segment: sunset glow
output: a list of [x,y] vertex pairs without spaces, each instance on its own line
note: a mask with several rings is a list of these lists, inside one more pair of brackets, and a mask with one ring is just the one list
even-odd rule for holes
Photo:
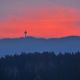
[[9,15],[5,18],[0,19],[0,36],[1,38],[8,37],[22,37],[24,34],[25,28],[28,32],[28,36],[43,37],[59,37],[68,36],[75,35],[80,36],[80,10],[76,8],[72,8],[71,6],[71,8],[60,6],[48,6],[50,7],[45,7],[41,8],[43,7],[33,8],[20,8],[19,10],[19,8],[12,11],[11,15]]

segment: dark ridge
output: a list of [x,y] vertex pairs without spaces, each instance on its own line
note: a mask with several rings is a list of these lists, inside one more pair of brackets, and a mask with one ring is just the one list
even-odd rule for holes
[[23,53],[20,55],[8,56],[8,55],[3,58],[0,58],[0,80],[80,80],[80,52],[72,53],[67,53],[63,54],[61,53],[57,55],[54,55],[57,53],[51,52],[43,52],[42,54],[40,53],[35,53],[29,54],[31,53],[25,54],[27,53]]
[[3,39],[0,39],[0,56],[5,56],[7,54],[12,54],[13,55],[15,53],[28,52],[26,53],[33,52],[42,52],[47,51],[52,52],[53,51],[58,54],[60,52],[64,52],[62,53],[67,52],[75,52],[79,50],[80,50],[80,37],[78,36],[70,36],[62,38],[46,38],[48,39],[44,38],[40,38],[32,37],[29,36],[25,38],[21,37],[23,38],[9,38],[5,39],[7,38]]

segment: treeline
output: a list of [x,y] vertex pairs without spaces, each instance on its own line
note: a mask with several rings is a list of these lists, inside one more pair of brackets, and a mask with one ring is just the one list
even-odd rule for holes
[[43,53],[34,53],[30,54],[22,53],[21,55],[7,56],[0,58],[0,80],[80,80],[80,52],[72,53],[68,53],[55,55],[55,53],[53,52],[45,52]]

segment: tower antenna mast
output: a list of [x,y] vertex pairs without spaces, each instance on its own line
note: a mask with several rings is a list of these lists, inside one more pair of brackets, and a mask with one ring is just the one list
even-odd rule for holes
[[25,29],[24,33],[25,39],[27,36],[27,31]]

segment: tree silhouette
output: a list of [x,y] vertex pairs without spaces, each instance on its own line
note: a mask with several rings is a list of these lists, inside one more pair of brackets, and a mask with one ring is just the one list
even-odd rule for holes
[[12,56],[6,55],[8,56],[2,57],[0,59],[0,80],[80,80],[80,52],[78,51],[79,52],[71,53],[66,53],[64,54],[60,53],[57,55],[56,56],[54,52],[50,52],[36,53],[29,54],[23,53],[20,55],[16,55]]

